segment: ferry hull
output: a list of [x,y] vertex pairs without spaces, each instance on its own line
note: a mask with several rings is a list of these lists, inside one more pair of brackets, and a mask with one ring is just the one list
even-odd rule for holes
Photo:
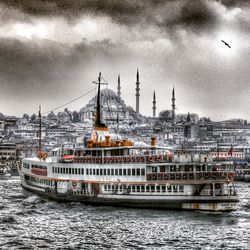
[[177,197],[170,197],[154,196],[156,197],[148,196],[120,195],[104,195],[100,194],[96,196],[78,195],[74,195],[55,193],[49,193],[44,190],[35,190],[31,187],[22,185],[23,189],[33,193],[43,198],[54,200],[60,202],[81,202],[86,204],[102,206],[112,206],[142,208],[165,209],[192,210],[217,211],[233,211],[237,209],[237,204],[239,200],[236,198],[231,198],[223,197],[223,199],[199,199],[199,197],[183,197],[179,198]]

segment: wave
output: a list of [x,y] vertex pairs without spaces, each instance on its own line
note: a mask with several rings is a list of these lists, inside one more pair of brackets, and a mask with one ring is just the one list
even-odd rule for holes
[[12,216],[6,216],[4,217],[0,217],[0,224],[11,223],[17,223],[16,219]]

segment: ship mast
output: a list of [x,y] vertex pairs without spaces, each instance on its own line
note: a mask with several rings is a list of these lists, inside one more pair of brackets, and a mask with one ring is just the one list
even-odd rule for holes
[[94,129],[99,130],[97,129],[105,130],[109,128],[105,125],[105,124],[101,122],[101,100],[100,102],[101,94],[100,90],[101,80],[101,73],[100,71],[97,84],[95,81],[94,83],[99,85],[98,86],[97,101],[96,108],[95,121],[94,125]]
[[38,137],[39,143],[38,154],[38,158],[42,158],[42,149],[41,134],[41,106],[39,106],[39,115],[38,113],[39,121],[39,128]]

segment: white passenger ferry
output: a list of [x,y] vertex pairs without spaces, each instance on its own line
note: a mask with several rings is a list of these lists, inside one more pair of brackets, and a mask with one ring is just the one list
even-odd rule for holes
[[186,153],[182,151],[175,152],[156,146],[156,138],[151,138],[150,146],[142,147],[135,147],[132,141],[126,139],[120,140],[114,139],[109,135],[107,126],[101,122],[100,93],[101,76],[99,74],[95,125],[90,139],[87,140],[84,148],[60,148],[52,150],[52,156],[48,157],[40,150],[37,158],[24,158],[19,170],[22,188],[46,198],[64,202],[77,201],[83,202],[88,204],[150,208],[171,209],[205,210],[212,211],[231,211],[236,209],[238,200],[233,180],[234,173],[232,161],[214,162],[210,156],[203,154]]

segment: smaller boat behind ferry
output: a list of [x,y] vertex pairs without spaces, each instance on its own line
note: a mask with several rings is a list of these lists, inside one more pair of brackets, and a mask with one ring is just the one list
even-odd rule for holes
[[0,165],[0,180],[7,180],[11,178],[11,172],[9,167],[5,165]]
[[[165,147],[157,147],[156,137],[151,138],[150,146],[136,147],[131,140],[113,138],[109,135],[107,126],[101,122],[100,91],[101,76],[99,74],[98,83],[97,104],[95,122],[91,138],[87,140],[84,148],[70,147],[55,148],[49,158],[41,149],[41,140],[38,156],[33,158],[24,158],[19,171],[22,187],[27,190],[46,198],[64,202],[71,201],[78,201],[90,204],[135,207],[170,209],[204,210],[213,211],[231,211],[237,209],[238,199],[233,180],[234,173],[232,161],[215,162],[207,154],[196,154],[182,151],[172,152]],[[42,114],[39,112],[40,120]]]

